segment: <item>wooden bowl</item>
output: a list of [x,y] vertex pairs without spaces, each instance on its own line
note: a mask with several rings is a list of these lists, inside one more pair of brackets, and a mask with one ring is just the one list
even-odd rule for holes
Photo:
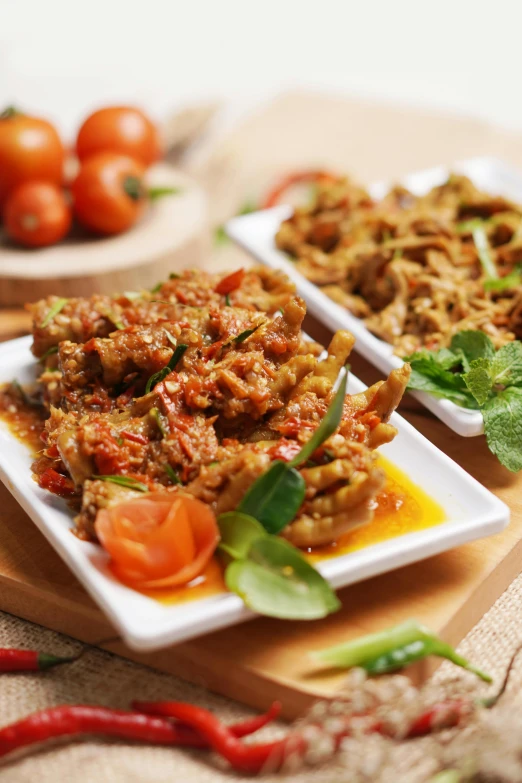
[[168,272],[187,266],[201,266],[210,248],[210,231],[208,226],[206,197],[203,191],[193,180],[167,164],[161,163],[152,167],[147,174],[147,185],[175,187],[181,189],[178,194],[161,198],[151,205],[138,224],[126,233],[113,237],[97,237],[78,230],[60,244],[46,248],[30,250],[17,247],[0,234],[0,306],[22,305],[51,294],[68,297],[149,288],[156,282],[166,278]]

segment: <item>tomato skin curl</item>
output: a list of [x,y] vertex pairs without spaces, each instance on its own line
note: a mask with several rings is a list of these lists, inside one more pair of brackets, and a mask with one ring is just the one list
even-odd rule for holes
[[207,505],[189,495],[162,492],[148,494],[99,511],[96,518],[95,530],[102,545],[111,557],[111,568],[119,580],[137,589],[156,589],[183,585],[200,575],[210,560],[219,542],[219,531],[215,516]]

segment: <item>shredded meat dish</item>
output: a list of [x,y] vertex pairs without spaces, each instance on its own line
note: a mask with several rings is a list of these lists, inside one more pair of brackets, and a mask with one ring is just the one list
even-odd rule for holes
[[[30,306],[34,321],[32,351],[44,366],[38,382],[38,396],[47,413],[43,435],[45,447],[32,466],[39,485],[70,500],[77,506],[76,531],[81,537],[95,539],[94,522],[98,511],[140,494],[130,484],[136,480],[149,491],[187,492],[211,506],[216,513],[235,509],[252,483],[277,459],[289,461],[317,428],[333,395],[333,385],[355,342],[349,332],[336,332],[323,358],[321,346],[303,338],[301,327],[306,307],[285,275],[260,267],[223,276],[188,270],[150,291],[128,292],[112,298],[103,296],[59,300],[54,296]],[[300,471],[306,482],[306,497],[295,520],[282,532],[292,543],[304,547],[331,542],[342,533],[373,518],[373,500],[384,484],[384,473],[375,463],[374,449],[395,437],[396,429],[387,422],[406,388],[410,370],[406,365],[366,391],[346,398],[341,425]],[[121,484],[98,477],[123,477]]]
[[[431,349],[447,346],[456,332],[465,329],[479,329],[488,334],[497,347],[509,341],[522,338],[522,286],[513,274],[522,260],[522,207],[503,198],[482,193],[465,176],[451,175],[447,181],[423,196],[415,196],[403,187],[394,187],[380,202],[375,202],[364,189],[346,179],[319,180],[313,204],[296,209],[292,217],[283,222],[277,235],[277,246],[291,256],[298,270],[336,302],[364,321],[371,332],[394,346],[396,354],[404,356],[424,346]],[[484,268],[471,226],[477,223],[482,227],[487,245],[486,250],[501,280],[511,274],[512,285],[488,289]]]

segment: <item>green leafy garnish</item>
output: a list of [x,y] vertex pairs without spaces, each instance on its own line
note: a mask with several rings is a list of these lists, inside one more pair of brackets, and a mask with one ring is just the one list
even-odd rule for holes
[[493,220],[488,221],[484,221],[477,217],[457,224],[456,228],[459,233],[471,233],[485,277],[483,285],[485,290],[499,292],[518,286],[522,284],[522,277],[520,267],[512,271],[504,277],[500,277],[499,273],[491,254],[491,250],[485,229],[485,225]]
[[39,359],[39,361],[43,363],[50,356],[58,353],[58,347],[59,346],[55,345],[49,348]]
[[154,294],[159,292],[161,289],[163,285],[163,282],[159,281],[154,287],[150,289],[150,293]]
[[411,363],[412,370],[408,388],[417,391],[426,391],[438,397],[449,399],[462,407],[480,410],[483,416],[485,434],[489,448],[510,471],[522,470],[522,343],[518,341],[510,342],[496,351],[490,338],[484,332],[467,330],[458,333],[453,338],[449,350],[432,351],[422,350],[405,359]]
[[230,512],[217,517],[221,535],[220,550],[233,560],[228,565],[225,572],[225,581],[229,590],[238,594],[249,608],[264,615],[287,619],[309,620],[322,618],[340,608],[340,603],[329,585],[314,567],[306,561],[302,553],[286,541],[276,536],[268,534],[256,519],[239,512]]
[[517,268],[506,275],[497,279],[489,279],[484,281],[484,288],[488,291],[500,292],[517,287],[522,285],[522,278],[520,264]]
[[141,492],[149,492],[149,488],[143,483],[131,477],[120,475],[93,475],[93,479],[101,480]]
[[230,307],[231,305],[230,297],[228,293],[225,296],[225,304]]
[[178,485],[182,484],[181,480],[178,475],[174,470],[169,463],[165,463],[163,466],[165,472],[174,485]]
[[44,319],[41,323],[39,327],[43,329],[47,327],[55,317],[55,316],[59,314],[65,306],[69,300],[66,298],[59,298],[51,307],[48,312]]
[[152,407],[149,412],[160,432],[163,437],[167,437],[169,434],[163,423],[160,412],[156,407]]
[[149,200],[153,202],[165,196],[174,195],[178,195],[183,191],[179,188],[175,187],[161,187],[152,187],[148,189],[148,196]]
[[326,413],[319,426],[297,454],[288,464],[291,467],[296,467],[310,458],[314,451],[322,445],[335,431],[338,427],[341,421],[346,394],[348,377],[348,367],[342,367],[339,377],[338,388]]
[[169,279],[171,280],[175,279],[179,279],[180,278],[180,274],[173,272],[172,271],[169,275]]
[[256,326],[256,327],[245,330],[235,337],[230,341],[239,344],[243,342],[256,331],[260,328],[261,324]]
[[173,371],[189,346],[185,344],[179,344],[175,349],[167,365],[149,378],[146,385],[145,392],[147,394],[171,372]]
[[238,507],[238,511],[248,514],[258,519],[269,533],[278,533],[294,519],[304,499],[305,491],[305,481],[296,468],[303,463],[307,462],[314,451],[322,445],[335,431],[340,424],[346,392],[348,373],[347,368],[342,368],[338,389],[320,425],[294,458],[288,463],[277,460],[249,488]]
[[472,227],[472,234],[479,259],[487,280],[496,280],[499,278],[498,271],[493,260],[486,232],[483,225],[479,222]]
[[306,487],[305,480],[298,471],[287,463],[278,460],[273,462],[268,470],[251,485],[238,507],[239,511],[252,516],[259,520],[267,531],[275,534],[280,532],[288,523],[294,519],[304,499]]

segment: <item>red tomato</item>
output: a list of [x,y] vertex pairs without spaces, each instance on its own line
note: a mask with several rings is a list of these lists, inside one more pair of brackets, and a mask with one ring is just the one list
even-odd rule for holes
[[82,161],[95,154],[107,151],[130,156],[141,162],[144,166],[148,166],[161,157],[161,145],[158,130],[149,118],[139,109],[131,107],[108,107],[96,111],[85,120],[79,131],[76,144],[77,156]]
[[147,200],[147,191],[143,184],[144,167],[132,158],[107,152],[91,157],[84,162],[71,188],[76,216],[84,226],[98,233],[108,235],[121,233],[135,224],[145,207]]
[[95,530],[102,545],[111,556],[113,572],[123,581],[143,589],[161,588],[184,584],[201,574],[214,552],[219,541],[219,532],[215,516],[207,505],[190,496],[172,493],[151,493],[141,498],[133,499],[99,511],[95,523]]
[[17,187],[9,196],[4,206],[4,221],[6,231],[9,237],[28,247],[41,247],[53,244],[61,240],[69,231],[72,219],[72,211],[61,188],[46,182],[25,182]]
[[8,109],[0,115],[0,208],[10,192],[23,182],[31,180],[42,180],[58,185],[62,183],[65,154],[63,145],[55,128],[45,120],[19,113],[13,109]]

